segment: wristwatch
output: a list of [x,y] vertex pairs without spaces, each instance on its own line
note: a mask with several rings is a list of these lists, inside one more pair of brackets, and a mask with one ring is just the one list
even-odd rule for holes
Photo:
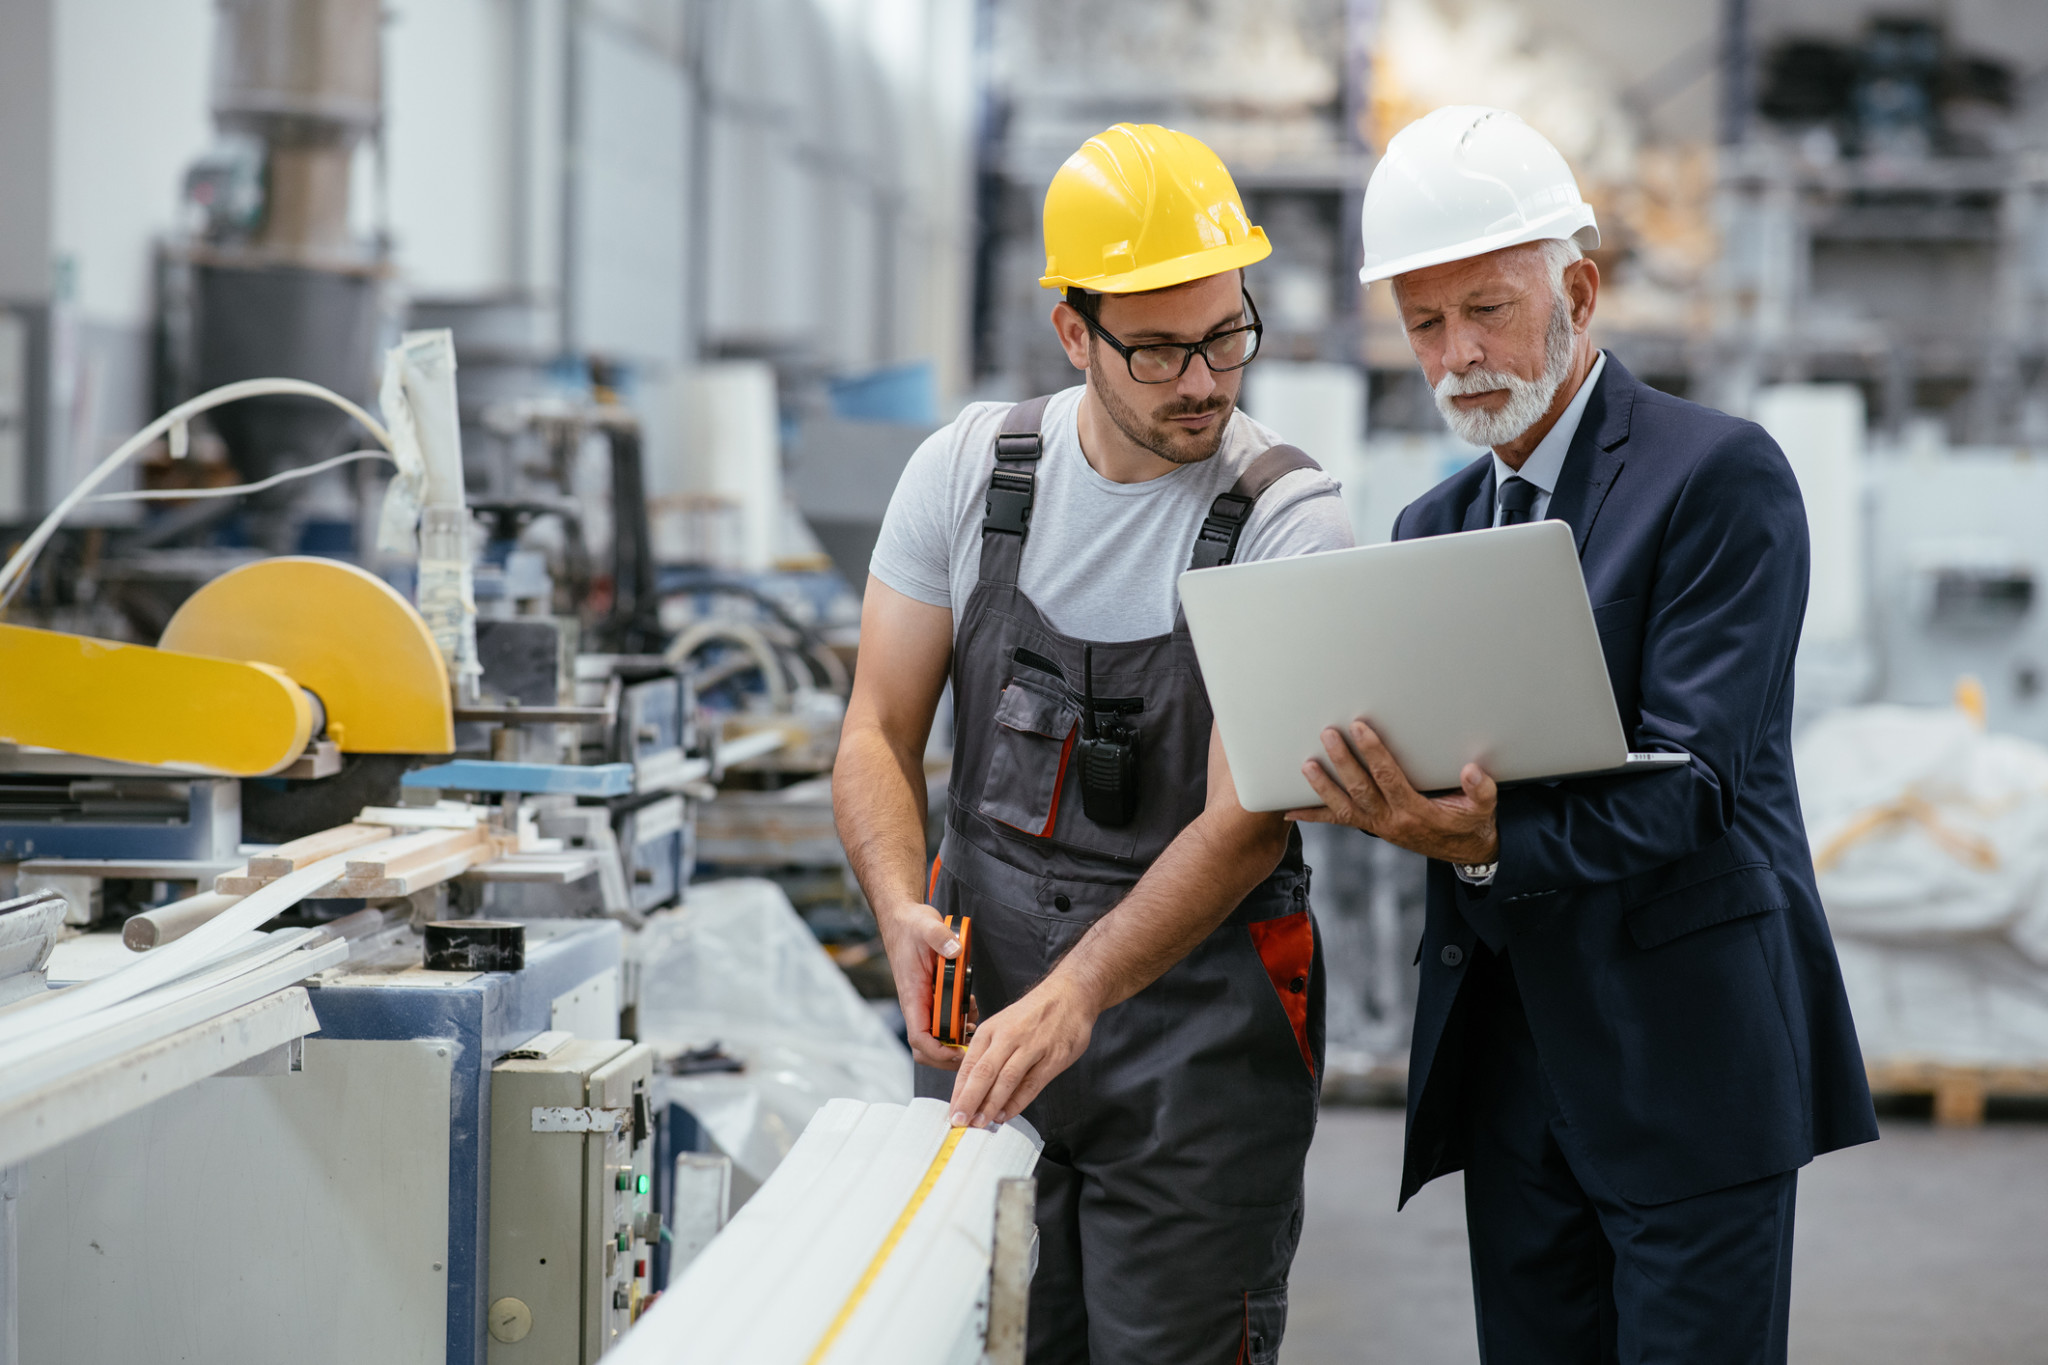
[[1488,885],[1494,880],[1498,867],[1498,860],[1477,864],[1454,864],[1454,868],[1459,878],[1469,884],[1478,885]]

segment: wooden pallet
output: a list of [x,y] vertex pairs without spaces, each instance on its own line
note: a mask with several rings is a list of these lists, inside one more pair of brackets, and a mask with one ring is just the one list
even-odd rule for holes
[[1940,1126],[1973,1127],[1983,1123],[1987,1099],[1994,1097],[2048,1097],[2048,1064],[2032,1065],[1968,1064],[1903,1059],[1866,1064],[1872,1093],[1882,1095],[1932,1096],[1934,1121]]

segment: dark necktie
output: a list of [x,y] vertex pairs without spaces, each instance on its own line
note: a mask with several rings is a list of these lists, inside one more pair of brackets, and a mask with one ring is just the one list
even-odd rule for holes
[[1498,496],[1501,509],[1500,525],[1505,526],[1524,524],[1530,520],[1530,513],[1539,491],[1535,485],[1519,477],[1510,477],[1501,484]]

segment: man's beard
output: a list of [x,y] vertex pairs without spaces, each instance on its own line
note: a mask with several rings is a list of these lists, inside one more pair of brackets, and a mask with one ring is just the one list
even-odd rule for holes
[[[1091,363],[1094,391],[1113,422],[1130,441],[1162,459],[1177,465],[1198,464],[1216,455],[1228,425],[1234,400],[1220,392],[1201,402],[1178,400],[1146,416],[1124,402],[1109,384],[1100,359]],[[1170,423],[1171,418],[1210,413],[1219,413],[1218,419],[1205,429],[1191,432]]]
[[[1447,373],[1434,389],[1436,406],[1457,438],[1473,446],[1496,447],[1518,439],[1546,414],[1572,367],[1575,337],[1572,326],[1570,301],[1560,287],[1553,296],[1553,311],[1546,333],[1546,363],[1542,376],[1532,381],[1504,371],[1474,369],[1462,375]],[[1497,410],[1463,409],[1453,402],[1454,397],[1488,392],[1506,389],[1509,400]]]

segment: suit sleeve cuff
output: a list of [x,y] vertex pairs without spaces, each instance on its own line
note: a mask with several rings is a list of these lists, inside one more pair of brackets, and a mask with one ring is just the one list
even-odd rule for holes
[[1497,871],[1492,884],[1498,894],[1513,896],[1527,892],[1542,883],[1536,824],[1537,812],[1530,808],[1532,792],[1526,789],[1502,792],[1496,812],[1496,825],[1498,834]]

